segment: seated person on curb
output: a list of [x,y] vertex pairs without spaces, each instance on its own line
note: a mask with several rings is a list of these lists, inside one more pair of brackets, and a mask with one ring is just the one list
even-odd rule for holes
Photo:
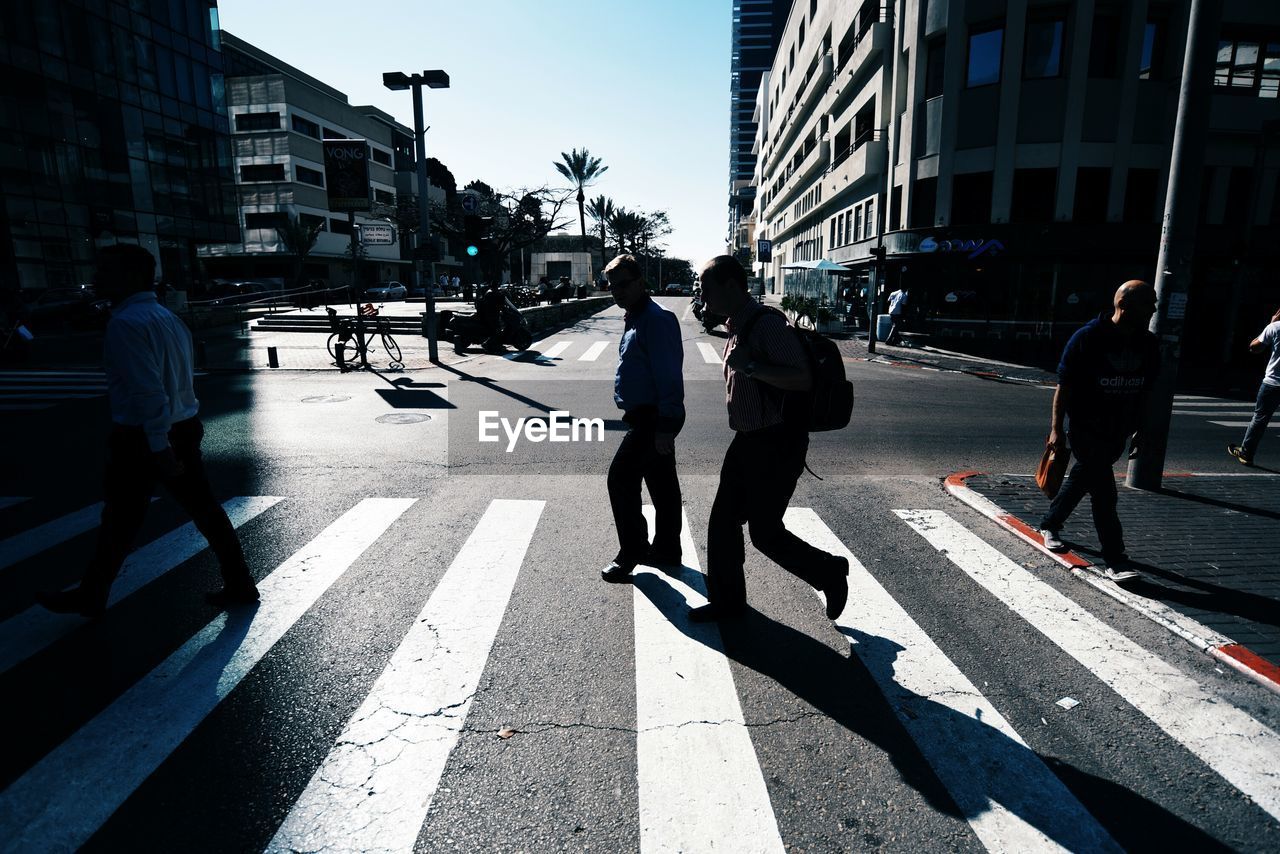
[[1157,306],[1154,288],[1143,280],[1126,281],[1115,293],[1112,312],[1106,312],[1079,329],[1067,343],[1058,370],[1060,380],[1053,401],[1049,444],[1061,450],[1067,441],[1077,460],[1039,525],[1045,548],[1056,551],[1066,549],[1058,533],[1085,494],[1090,494],[1094,523],[1100,543],[1105,575],[1115,582],[1131,581],[1140,575],[1129,562],[1117,509],[1117,488],[1112,467],[1136,429],[1144,400],[1159,372],[1160,357],[1156,338],[1146,327]]
[[746,271],[733,256],[717,256],[703,268],[701,279],[707,310],[726,316],[729,335],[723,355],[729,427],[736,432],[723,462],[718,489],[711,509],[707,538],[707,605],[690,610],[689,618],[697,623],[740,616],[746,608],[743,525],[747,525],[753,545],[776,563],[826,595],[826,616],[834,621],[843,611],[848,597],[848,560],[813,547],[786,529],[782,519],[804,468],[809,439],[806,425],[797,424],[784,405],[787,393],[803,393],[812,387],[808,356],[781,314],[756,302],[749,294]]
[[488,335],[482,345],[483,349],[490,350],[501,347],[501,341],[503,330],[503,311],[505,299],[496,283],[488,283],[476,302],[477,317],[483,325]]

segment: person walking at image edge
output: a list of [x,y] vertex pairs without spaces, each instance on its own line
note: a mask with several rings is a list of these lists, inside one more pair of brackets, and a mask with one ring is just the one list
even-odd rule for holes
[[[615,303],[625,311],[624,332],[619,345],[619,360],[615,375],[614,399],[628,427],[608,471],[608,490],[619,541],[618,555],[601,572],[603,579],[610,582],[626,581],[637,564],[642,563],[668,569],[681,567],[682,500],[676,469],[674,440],[685,422],[682,337],[676,316],[648,298],[639,264],[632,255],[618,255],[604,269]],[[647,486],[656,512],[652,546],[641,508],[641,481]]]
[[[1135,432],[1144,399],[1156,378],[1160,360],[1157,338],[1146,328],[1156,308],[1156,293],[1149,283],[1132,279],[1121,285],[1114,295],[1112,312],[1104,313],[1077,331],[1066,344],[1058,369],[1059,379],[1053,402],[1049,444],[1060,450],[1068,444],[1077,459],[1039,527],[1045,546],[1055,552],[1066,548],[1059,535],[1063,525],[1086,493],[1090,495],[1093,516],[1107,576],[1118,583],[1139,577],[1128,560],[1117,510],[1117,488],[1112,467]],[[1139,453],[1141,436],[1137,436],[1131,456]]]
[[96,286],[113,304],[112,317],[106,329],[104,356],[112,423],[109,436],[101,526],[93,558],[78,587],[39,595],[38,602],[51,611],[97,617],[106,609],[110,589],[141,528],[156,480],[161,482],[192,519],[219,559],[224,588],[205,597],[218,608],[253,603],[260,598],[233,526],[212,492],[202,463],[200,446],[204,430],[197,414],[199,407],[193,388],[192,336],[179,317],[160,305],[153,290],[155,258],[145,249],[132,243],[104,247],[99,254]]
[[891,345],[897,344],[900,332],[904,329],[907,315],[906,314],[909,303],[909,291],[903,286],[889,295],[888,310],[891,320],[891,327],[885,343]]
[[807,355],[781,314],[756,302],[749,294],[746,271],[735,258],[723,254],[707,263],[700,274],[706,308],[727,317],[729,336],[724,349],[724,370],[729,426],[735,433],[724,459],[708,525],[707,556],[708,604],[691,610],[690,617],[695,623],[732,618],[746,610],[743,524],[747,525],[753,545],[777,564],[825,594],[827,617],[834,620],[842,613],[848,597],[848,560],[817,549],[786,529],[782,519],[804,468],[809,439],[807,429],[784,417],[786,394],[802,394],[813,385]]
[[1269,360],[1257,394],[1253,416],[1240,445],[1228,445],[1228,453],[1245,465],[1252,465],[1255,454],[1267,427],[1280,403],[1280,311],[1278,309],[1260,335],[1250,342],[1249,352],[1259,355],[1269,352]]

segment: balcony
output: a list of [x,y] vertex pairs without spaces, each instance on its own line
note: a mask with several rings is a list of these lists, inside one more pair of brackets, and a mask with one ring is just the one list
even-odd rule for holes
[[836,75],[850,78],[858,78],[863,73],[873,57],[889,49],[892,43],[892,29],[890,19],[890,12],[887,5],[875,14],[860,18],[858,34],[850,50],[841,50]]
[[810,76],[801,83],[792,103],[776,133],[777,145],[773,147],[770,161],[785,153],[794,140],[796,133],[806,122],[820,95],[825,92],[834,72],[834,56],[832,50],[827,50],[819,59]]
[[887,144],[884,130],[876,129],[862,135],[849,147],[836,153],[831,166],[827,173],[827,186],[824,191],[824,199],[834,198],[837,194],[869,177],[883,176],[887,163]]
[[830,155],[830,140],[824,136],[799,162],[783,183],[779,191],[762,210],[765,220],[771,220],[786,205],[794,202],[796,196],[810,185],[810,179],[824,170]]

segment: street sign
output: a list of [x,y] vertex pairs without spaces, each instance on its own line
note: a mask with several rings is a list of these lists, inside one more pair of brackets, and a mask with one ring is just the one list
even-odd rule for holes
[[764,239],[757,239],[757,260],[761,263],[771,263],[771,241]]
[[465,214],[476,214],[479,210],[479,197],[472,193],[464,192],[461,197],[461,205]]
[[360,229],[360,242],[365,245],[393,245],[396,241],[395,229],[390,224],[361,224]]
[[362,139],[325,139],[323,143],[325,171],[329,211],[367,211],[371,206],[368,166],[368,143]]

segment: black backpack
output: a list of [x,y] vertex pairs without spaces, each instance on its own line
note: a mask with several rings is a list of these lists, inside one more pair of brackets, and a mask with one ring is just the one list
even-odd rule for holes
[[[851,382],[846,378],[841,354],[835,342],[812,330],[797,327],[788,322],[788,327],[797,338],[808,360],[812,378],[812,388],[806,392],[785,391],[764,383],[760,384],[777,401],[786,423],[813,432],[838,430],[847,426],[850,420],[854,401],[854,390]],[[749,347],[749,335],[755,323],[767,310],[786,320],[786,315],[776,309],[767,306],[751,315],[735,334]]]

